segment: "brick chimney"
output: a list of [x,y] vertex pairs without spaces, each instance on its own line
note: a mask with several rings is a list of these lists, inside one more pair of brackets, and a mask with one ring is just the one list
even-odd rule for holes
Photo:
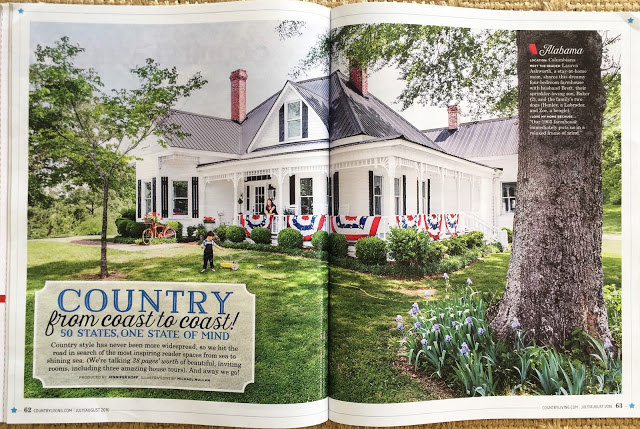
[[451,105],[447,107],[448,117],[448,128],[450,131],[454,131],[458,129],[460,122],[461,111],[459,105]]
[[352,64],[350,67],[350,80],[353,85],[359,90],[363,97],[368,97],[368,83],[366,71],[359,67]]
[[232,72],[230,76],[231,86],[231,119],[238,122],[242,122],[246,117],[246,81],[248,76],[245,70],[239,69]]

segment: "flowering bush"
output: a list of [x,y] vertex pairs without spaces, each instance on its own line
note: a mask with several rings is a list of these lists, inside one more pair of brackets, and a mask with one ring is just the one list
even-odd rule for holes
[[216,222],[215,218],[206,216],[203,219],[203,223],[214,223]]
[[162,218],[159,213],[155,212],[151,212],[144,215],[144,219],[143,217],[145,223],[159,223],[163,219]]
[[[425,369],[430,376],[434,376],[462,389],[464,396],[486,396],[506,393],[535,394],[549,395],[554,394],[619,393],[621,389],[621,363],[620,350],[615,354],[613,345],[608,338],[603,343],[585,333],[588,349],[596,353],[580,354],[573,352],[562,353],[552,348],[537,346],[527,338],[526,332],[515,317],[510,325],[514,336],[512,342],[506,342],[495,338],[486,319],[486,305],[480,294],[472,289],[472,280],[467,278],[467,286],[462,294],[435,301],[425,292],[426,304],[413,303],[406,319],[401,315],[396,316],[396,329],[402,332],[406,350],[401,353],[418,369]],[[445,273],[442,278],[449,290],[449,276]]]

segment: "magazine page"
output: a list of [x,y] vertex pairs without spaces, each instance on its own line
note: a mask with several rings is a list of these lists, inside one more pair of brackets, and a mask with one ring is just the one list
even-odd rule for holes
[[225,426],[286,427],[318,424],[327,420],[327,254],[311,236],[327,228],[325,191],[328,174],[328,92],[327,63],[301,70],[298,64],[310,45],[329,32],[329,9],[306,3],[273,1],[168,7],[113,7],[35,4],[6,5],[3,9],[3,39],[11,42],[1,64],[10,64],[9,74],[2,76],[11,97],[2,104],[3,119],[8,114],[8,173],[8,223],[8,306],[7,419],[9,423],[54,423],[114,421],[171,422]]
[[489,418],[634,417],[637,394],[637,345],[630,340],[637,334],[637,273],[630,270],[637,262],[630,246],[636,233],[630,221],[638,211],[630,191],[639,182],[630,162],[638,157],[631,119],[638,114],[631,80],[640,70],[630,48],[638,44],[639,17],[631,13],[522,13],[385,3],[351,5],[333,9],[330,42],[332,59],[332,125],[330,167],[333,180],[332,239],[337,253],[330,266],[330,419],[335,422],[365,426],[388,426]]
[[[6,237],[8,232],[7,227],[7,220],[8,212],[7,207],[8,185],[8,145],[1,143],[7,141],[7,130],[8,118],[6,114],[7,87],[6,80],[2,77],[7,75],[8,68],[8,64],[4,55],[7,51],[8,44],[8,40],[2,29],[6,27],[8,21],[4,9],[0,8],[0,127],[0,225],[2,225],[2,231],[0,237]],[[0,320],[6,320],[6,296],[7,272],[6,268],[7,256],[7,240],[3,238],[0,241],[0,261],[2,261],[0,268]],[[4,329],[0,330],[0,355],[2,358],[0,366],[0,385],[2,388],[0,391],[0,408],[0,421],[5,421],[4,393],[5,394],[4,383],[6,355],[5,357],[6,325]]]

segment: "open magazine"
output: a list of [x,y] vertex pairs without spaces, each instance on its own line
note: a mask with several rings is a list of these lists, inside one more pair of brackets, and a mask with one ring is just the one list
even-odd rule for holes
[[638,66],[640,17],[632,13],[559,13],[491,11],[396,3],[347,5],[332,9],[302,2],[260,1],[182,6],[132,7],[5,3],[1,8],[0,105],[0,253],[3,277],[0,310],[5,318],[3,413],[7,423],[142,421],[254,427],[293,427],[335,422],[365,426],[387,426],[488,418],[585,417],[633,417],[638,396],[638,345],[631,341],[638,330],[636,253],[632,250],[638,208],[631,195],[639,177],[632,165],[638,154],[634,137]]

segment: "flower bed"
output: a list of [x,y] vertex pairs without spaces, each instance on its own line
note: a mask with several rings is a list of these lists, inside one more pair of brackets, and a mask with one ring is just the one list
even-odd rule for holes
[[[610,340],[606,339],[603,343],[583,332],[576,333],[572,342],[563,352],[544,346],[539,346],[530,340],[515,317],[512,323],[513,341],[505,341],[495,338],[486,318],[486,305],[480,294],[472,289],[472,283],[469,278],[463,294],[447,296],[439,300],[432,299],[427,291],[425,305],[414,303],[409,311],[407,321],[401,314],[396,317],[396,327],[402,334],[406,350],[399,353],[410,361],[416,370],[425,371],[427,375],[441,379],[457,389],[465,396],[488,396],[510,394],[566,395],[571,394],[621,393],[621,350],[616,353]],[[449,279],[445,272],[443,277],[446,284],[445,291],[449,292]]]

